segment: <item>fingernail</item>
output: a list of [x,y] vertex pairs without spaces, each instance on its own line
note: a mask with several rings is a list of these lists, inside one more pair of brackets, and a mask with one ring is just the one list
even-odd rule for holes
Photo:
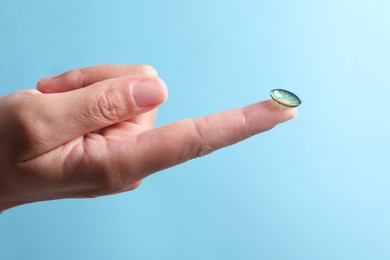
[[158,105],[162,103],[165,99],[166,95],[166,87],[164,83],[160,80],[156,79],[150,79],[144,80],[135,83],[132,88],[132,92],[134,100],[138,107],[145,107]]

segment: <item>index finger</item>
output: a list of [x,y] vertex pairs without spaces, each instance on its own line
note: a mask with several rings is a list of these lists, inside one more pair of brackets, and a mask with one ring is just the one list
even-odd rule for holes
[[160,170],[210,153],[223,147],[236,143],[252,136],[271,129],[277,125],[293,118],[298,114],[296,108],[282,108],[270,100],[259,102],[245,107],[194,119],[188,119],[152,129],[139,135],[137,139],[137,145],[133,146],[123,143],[120,145],[119,150],[115,153],[119,164],[129,162],[125,159],[130,153],[136,157],[133,161],[133,165],[120,165],[123,167],[134,167],[134,162],[141,175],[141,178]]

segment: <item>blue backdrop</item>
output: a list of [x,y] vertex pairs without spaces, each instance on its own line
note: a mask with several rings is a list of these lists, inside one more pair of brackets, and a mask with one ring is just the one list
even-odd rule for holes
[[266,0],[128,1],[122,0],[98,1],[0,0],[0,94],[4,95],[22,89],[33,88],[39,78],[75,68],[105,63],[147,63],[155,66],[169,87],[170,97],[160,110],[158,124],[164,124],[181,119],[209,114],[269,98],[269,89],[285,88],[295,92],[304,100],[297,118],[268,132],[236,145],[151,176],[136,191],[97,199],[52,201],[21,206],[5,212],[0,218],[0,260],[21,259],[96,259],[170,259],[390,259],[390,142],[389,103],[390,89],[390,2],[377,0],[270,1]]

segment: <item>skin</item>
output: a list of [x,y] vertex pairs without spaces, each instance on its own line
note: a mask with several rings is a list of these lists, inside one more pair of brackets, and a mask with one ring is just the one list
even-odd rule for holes
[[157,127],[153,127],[158,107],[167,99],[167,90],[164,82],[159,78],[155,69],[147,65],[100,65],[92,67],[73,70],[58,76],[45,78],[39,81],[36,90],[27,90],[0,97],[0,211],[24,204],[41,201],[68,198],[90,198],[133,190],[139,186],[144,177],[164,169],[210,153],[223,147],[236,143],[254,135],[271,129],[278,124],[294,118],[297,114],[297,109],[283,109],[270,100],[256,103],[248,106],[194,119],[188,119]]

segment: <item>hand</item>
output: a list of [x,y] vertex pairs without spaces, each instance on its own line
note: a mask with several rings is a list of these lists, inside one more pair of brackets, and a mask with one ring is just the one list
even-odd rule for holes
[[200,156],[205,155],[225,146],[233,144],[256,134],[269,130],[275,126],[296,116],[297,110],[280,108],[270,100],[257,103],[241,108],[199,118],[180,121],[156,128],[153,127],[156,114],[156,108],[166,100],[167,94],[166,86],[152,67],[143,65],[137,66],[102,65],[88,68],[73,70],[56,77],[51,77],[38,82],[38,90],[27,90],[0,97],[0,211],[22,204],[53,199],[94,197],[127,191],[137,188],[143,178],[158,171]]

